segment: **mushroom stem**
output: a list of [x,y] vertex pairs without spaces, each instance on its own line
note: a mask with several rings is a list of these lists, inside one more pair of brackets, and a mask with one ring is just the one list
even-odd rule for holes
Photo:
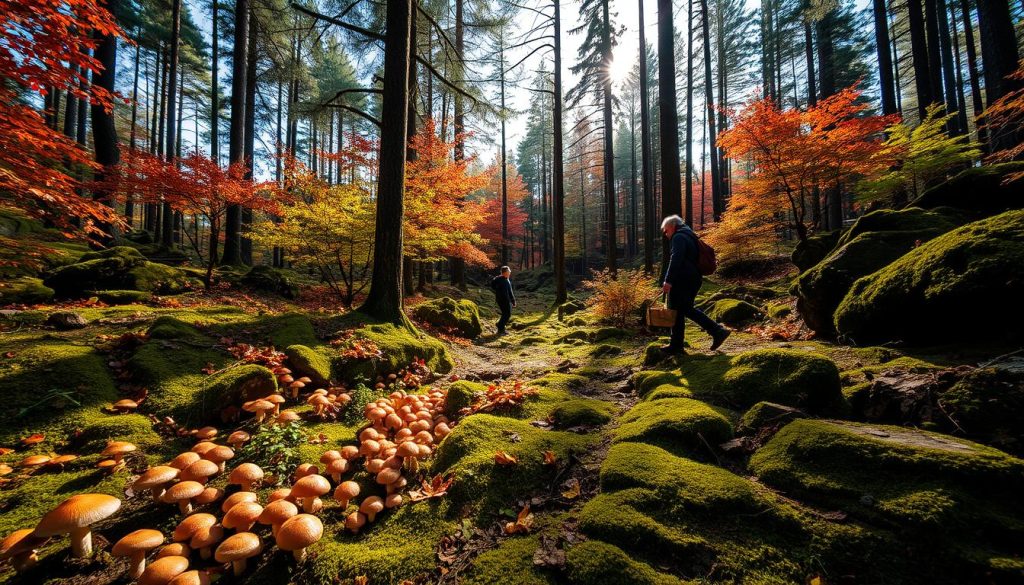
[[298,549],[293,551],[293,555],[296,561],[297,562],[301,562],[305,559],[306,555],[306,548]]
[[240,488],[241,486],[242,490],[247,492],[252,491],[253,483],[255,482],[251,481],[244,481],[240,483]]
[[246,558],[240,559],[232,562],[234,576],[239,576],[243,574],[246,568]]
[[130,573],[129,572],[131,580],[136,580],[141,576],[145,569],[146,565],[146,550],[139,550],[132,553],[129,558],[131,564]]
[[92,555],[92,546],[91,529],[88,525],[84,527],[74,528],[70,533],[73,557],[76,558],[84,558]]
[[162,486],[156,487],[150,490],[152,496],[155,502],[160,503],[162,502],[162,499],[166,492],[166,489]]
[[191,514],[192,510],[192,505],[190,499],[183,499],[178,502],[180,511],[184,514],[187,515]]
[[315,505],[316,497],[312,496],[308,497],[302,498],[302,505],[303,509],[306,513],[315,514]]
[[337,484],[341,482],[341,473],[332,473],[332,478],[335,482]]
[[262,423],[265,417],[266,413],[266,411],[262,410],[258,410],[255,414],[255,421],[258,423]]

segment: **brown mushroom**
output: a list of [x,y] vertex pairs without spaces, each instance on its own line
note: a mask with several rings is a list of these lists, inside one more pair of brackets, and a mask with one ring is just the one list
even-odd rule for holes
[[138,404],[136,401],[129,399],[121,399],[116,402],[112,405],[114,410],[121,414],[130,413],[138,408]]
[[183,542],[174,542],[163,547],[158,551],[154,557],[154,560],[168,556],[176,556],[189,557],[192,551],[188,544]]
[[269,412],[273,411],[275,407],[273,403],[267,401],[262,399],[257,399],[243,404],[242,411],[251,412],[255,414],[255,419],[257,423],[262,423]]
[[232,433],[228,438],[228,442],[234,449],[238,449],[242,447],[245,443],[249,441],[251,437],[247,432],[238,430]]
[[298,465],[292,475],[292,481],[296,482],[303,477],[319,473],[319,469],[317,465],[306,463]]
[[110,475],[125,467],[124,461],[119,462],[112,459],[106,459],[97,463],[96,467],[102,471],[107,475]]
[[389,509],[395,508],[400,506],[403,502],[403,496],[399,493],[391,493],[386,497],[385,502],[385,507]]
[[189,542],[189,546],[195,550],[199,550],[201,559],[209,559],[211,556],[212,547],[218,544],[224,537],[224,526],[220,524],[213,524],[211,525],[198,528],[193,534]]
[[303,510],[308,513],[314,512],[314,500],[319,497],[329,492],[331,488],[329,481],[321,475],[313,474],[300,478],[292,487],[291,495],[297,498],[301,499]]
[[0,542],[0,561],[11,559],[12,568],[19,573],[24,571],[35,565],[38,559],[36,551],[50,539],[43,537],[33,536],[33,529],[20,529],[10,534]]
[[110,441],[101,453],[102,456],[107,457],[112,457],[119,464],[126,455],[135,451],[136,447],[134,444],[122,441]]
[[388,485],[398,480],[401,476],[401,470],[389,467],[385,467],[376,475],[376,482],[381,485]]
[[232,507],[223,517],[221,523],[226,528],[235,530],[239,532],[246,532],[251,531],[252,527],[261,515],[263,508],[260,504],[253,502],[241,502]]
[[360,492],[359,484],[353,481],[345,481],[338,485],[334,492],[334,499],[342,504],[342,508],[347,507],[350,500],[358,496]]
[[47,468],[54,467],[62,471],[64,467],[64,465],[79,458],[78,456],[70,454],[63,455],[59,455],[52,458],[44,464]]
[[345,528],[354,533],[358,533],[361,528],[366,524],[367,519],[366,515],[358,511],[354,511],[347,516],[345,520]]
[[274,405],[274,407],[270,414],[275,416],[280,413],[280,405],[286,402],[286,398],[279,394],[270,394],[262,399]]
[[197,452],[189,451],[180,454],[167,464],[168,466],[176,468],[180,470],[184,469],[193,463],[201,459],[201,455]]
[[146,471],[136,479],[132,486],[134,490],[138,491],[149,490],[154,500],[159,501],[165,493],[165,487],[177,478],[180,474],[180,470],[176,468],[168,466],[154,466]]
[[186,517],[178,524],[172,533],[171,537],[174,542],[189,541],[199,530],[207,530],[218,522],[214,515],[207,513],[197,513]]
[[252,463],[243,463],[233,469],[229,476],[229,484],[235,484],[240,485],[243,491],[251,491],[254,484],[262,480],[264,473],[260,467]]
[[210,426],[206,426],[196,430],[194,434],[195,434],[196,438],[202,441],[212,441],[216,437],[218,433],[218,429],[214,427]]
[[111,554],[116,557],[128,557],[131,565],[129,573],[131,579],[139,579],[146,567],[146,555],[153,549],[164,543],[164,535],[159,531],[151,529],[139,529],[126,535],[117,542],[111,550]]
[[268,502],[272,502],[280,500],[286,500],[294,503],[295,499],[291,494],[291,488],[279,488],[276,489],[268,495]]
[[211,581],[209,574],[205,571],[191,570],[178,575],[169,581],[166,585],[210,585]]
[[329,462],[326,467],[325,472],[330,474],[335,483],[341,482],[341,476],[348,471],[348,462],[344,459],[340,457]]
[[341,458],[341,453],[337,450],[328,450],[323,453],[320,458],[319,462],[326,465],[335,460]]
[[231,508],[240,503],[249,502],[258,503],[258,496],[255,492],[239,491],[241,492],[236,492],[227,497],[222,504],[221,508],[222,512],[228,512]]
[[92,549],[91,525],[112,515],[120,508],[122,502],[118,498],[104,494],[79,494],[66,499],[49,512],[43,516],[33,532],[34,537],[50,537],[66,533],[70,535],[73,556],[78,559],[91,555]]
[[202,457],[209,451],[219,446],[213,442],[204,440],[197,443],[192,447],[191,451],[198,454]]
[[268,504],[263,510],[258,519],[261,524],[270,525],[272,529],[272,533],[276,539],[281,524],[290,518],[298,514],[298,508],[292,503],[286,500],[278,500]]
[[168,582],[188,570],[189,563],[189,559],[181,556],[165,556],[151,562],[138,579],[137,585],[167,585]]
[[340,451],[341,457],[349,461],[356,459],[359,455],[359,447],[352,445],[348,445],[343,447]]
[[233,567],[234,576],[239,576],[245,571],[247,559],[259,554],[262,549],[262,544],[258,536],[250,532],[241,532],[227,538],[217,548],[214,556],[218,563],[231,563]]
[[38,467],[49,462],[52,458],[47,455],[33,455],[22,459],[19,463],[19,467]]
[[280,549],[293,552],[293,555],[297,562],[303,561],[305,557],[305,549],[321,539],[323,532],[323,525],[320,519],[310,514],[299,514],[283,522],[277,532],[276,539],[277,545]]
[[217,501],[225,494],[223,489],[208,486],[197,496],[193,500],[193,504],[198,505],[206,505],[211,504]]
[[372,523],[375,519],[375,516],[384,509],[384,504],[380,497],[376,496],[370,496],[363,500],[360,506],[359,511],[367,516],[367,520]]
[[196,481],[187,480],[175,484],[169,487],[164,495],[163,500],[169,503],[177,503],[181,512],[186,515],[192,513],[192,499],[200,495],[205,490],[204,485]]
[[296,421],[301,420],[301,416],[294,410],[289,409],[280,412],[276,418],[276,422],[281,425],[287,424]]

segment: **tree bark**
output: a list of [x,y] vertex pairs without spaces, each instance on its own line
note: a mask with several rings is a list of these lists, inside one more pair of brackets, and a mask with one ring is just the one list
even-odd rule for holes
[[[606,267],[614,277],[617,271],[617,199],[615,185],[613,139],[614,122],[613,118],[611,76],[604,74],[602,84],[603,103],[604,145],[603,161],[604,171],[604,185],[606,212],[606,239],[607,243],[606,258]],[[612,60],[611,27],[608,0],[603,0],[602,62],[605,70],[609,69]]]
[[805,50],[808,92],[808,106],[814,106],[817,102],[817,93],[814,54],[813,37],[811,23],[805,19],[804,24]]
[[[165,157],[168,161],[173,160],[176,152],[177,108],[178,72],[180,36],[180,24],[181,0],[172,0],[172,13],[167,94],[166,136]],[[174,226],[173,225],[174,215],[170,202],[164,202],[162,213],[161,246],[166,249],[170,249],[173,245]]]
[[[252,180],[254,176],[254,150],[256,134],[255,123],[255,109],[257,85],[257,65],[258,57],[256,49],[257,29],[258,22],[252,20],[250,24],[249,37],[249,49],[247,53],[246,74],[245,113],[244,119],[245,135],[243,154],[246,168],[246,178]],[[240,238],[242,263],[246,265],[253,265],[253,248],[251,239],[241,234]],[[251,226],[253,219],[253,211],[249,208],[241,208],[241,221],[243,234]]]
[[717,114],[715,107],[711,59],[709,14],[707,0],[701,0],[705,74],[705,96],[707,107],[706,115],[708,128],[709,146],[709,153],[711,169],[712,208],[715,221],[719,221],[724,210],[724,201],[722,197],[720,159],[716,143],[716,120]]
[[[1010,16],[1009,3],[1005,0],[978,0],[979,30],[984,68],[987,107],[991,107],[996,100],[1024,86],[1023,82],[1006,78],[1018,68],[1018,54],[1013,22]],[[992,151],[1006,149],[1020,143],[1024,132],[1009,130],[990,137]]]
[[890,45],[886,0],[873,0],[873,7],[876,43],[879,68],[879,77],[881,92],[883,116],[897,113],[895,86],[893,74],[893,66]]
[[[107,172],[120,162],[113,108],[106,110],[102,104],[92,104],[91,109],[95,154],[95,160],[101,167],[94,178],[101,182]],[[115,86],[117,54],[117,37],[109,34],[101,35],[94,56],[103,69],[93,75],[92,84],[96,87],[106,90],[112,94]],[[95,198],[113,207],[112,194],[101,189],[96,189],[93,194]],[[117,18],[120,11],[120,0],[107,0],[106,8]],[[119,236],[119,231],[115,225],[101,226],[111,241],[116,240]],[[80,100],[83,104],[87,100]]]
[[[236,0],[233,57],[231,108],[229,148],[229,164],[241,164],[244,158],[246,87],[246,81],[248,64],[250,15],[249,0]],[[224,228],[225,240],[222,263],[228,265],[238,265],[242,263],[241,248],[241,206],[231,204],[227,209]]]
[[[956,82],[954,72],[954,66],[947,7],[945,0],[936,0],[937,19],[938,21],[943,78],[947,113],[952,115],[958,112]],[[959,135],[966,133],[966,128],[961,128],[958,117],[954,115],[950,119],[948,125],[951,135]]]
[[928,60],[931,101],[934,104],[941,104],[945,101],[944,97],[942,63],[941,47],[936,0],[924,0],[926,35],[928,51]]
[[552,206],[553,234],[553,270],[556,288],[555,304],[559,305],[567,301],[567,294],[565,273],[564,210],[564,171],[563,134],[562,72],[560,0],[553,0],[554,14],[553,24],[554,48],[553,145],[553,171]]
[[219,39],[218,26],[219,0],[212,0],[212,18],[211,25],[212,31],[211,54],[211,106],[210,129],[210,156],[215,163],[220,164],[219,137],[219,117],[220,113],[219,90]]
[[[682,215],[682,198],[679,162],[679,146],[676,89],[675,84],[674,37],[671,0],[657,0],[658,12],[659,128],[662,186],[662,201],[661,210],[663,216]],[[668,240],[663,240],[662,274],[668,261]]]
[[639,6],[639,31],[640,61],[639,65],[641,100],[641,157],[644,215],[644,265],[647,272],[653,271],[656,234],[654,229],[655,215],[652,171],[650,104],[648,81],[647,58],[647,45],[645,35],[644,12],[643,0],[638,0]]
[[923,120],[927,114],[927,108],[933,101],[931,90],[932,84],[928,61],[928,53],[923,12],[921,6],[921,0],[907,0],[908,14],[908,25],[910,30],[912,59],[915,81],[919,119]]
[[685,146],[686,154],[685,159],[684,206],[686,223],[692,228],[694,224],[693,213],[693,176],[692,153],[693,127],[693,60],[694,56],[693,45],[693,0],[687,0],[687,52],[686,97]]
[[406,322],[401,304],[403,229],[403,201],[404,195],[408,97],[408,84],[411,24],[413,4],[411,0],[390,0],[386,5],[386,22],[383,90],[377,199],[373,266],[369,294],[359,310],[381,321],[401,324]]
[[[961,14],[963,20],[969,79],[972,97],[972,108],[974,117],[977,118],[984,110],[981,94],[980,81],[977,64],[977,59],[970,5],[968,0],[960,0]],[[977,140],[987,149],[988,143],[986,130],[979,126],[977,130]]]

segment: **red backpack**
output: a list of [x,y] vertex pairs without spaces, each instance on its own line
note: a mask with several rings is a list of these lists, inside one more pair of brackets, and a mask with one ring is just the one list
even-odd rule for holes
[[698,236],[693,230],[689,232],[693,234],[697,250],[697,257],[696,266],[699,273],[704,276],[712,275],[717,270],[717,264],[716,253],[713,247]]

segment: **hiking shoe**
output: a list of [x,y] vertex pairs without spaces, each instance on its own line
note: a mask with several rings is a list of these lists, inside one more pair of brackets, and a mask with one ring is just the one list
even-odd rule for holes
[[725,341],[731,334],[730,330],[724,328],[720,328],[719,331],[712,335],[712,343],[710,347],[711,351],[717,350]]

